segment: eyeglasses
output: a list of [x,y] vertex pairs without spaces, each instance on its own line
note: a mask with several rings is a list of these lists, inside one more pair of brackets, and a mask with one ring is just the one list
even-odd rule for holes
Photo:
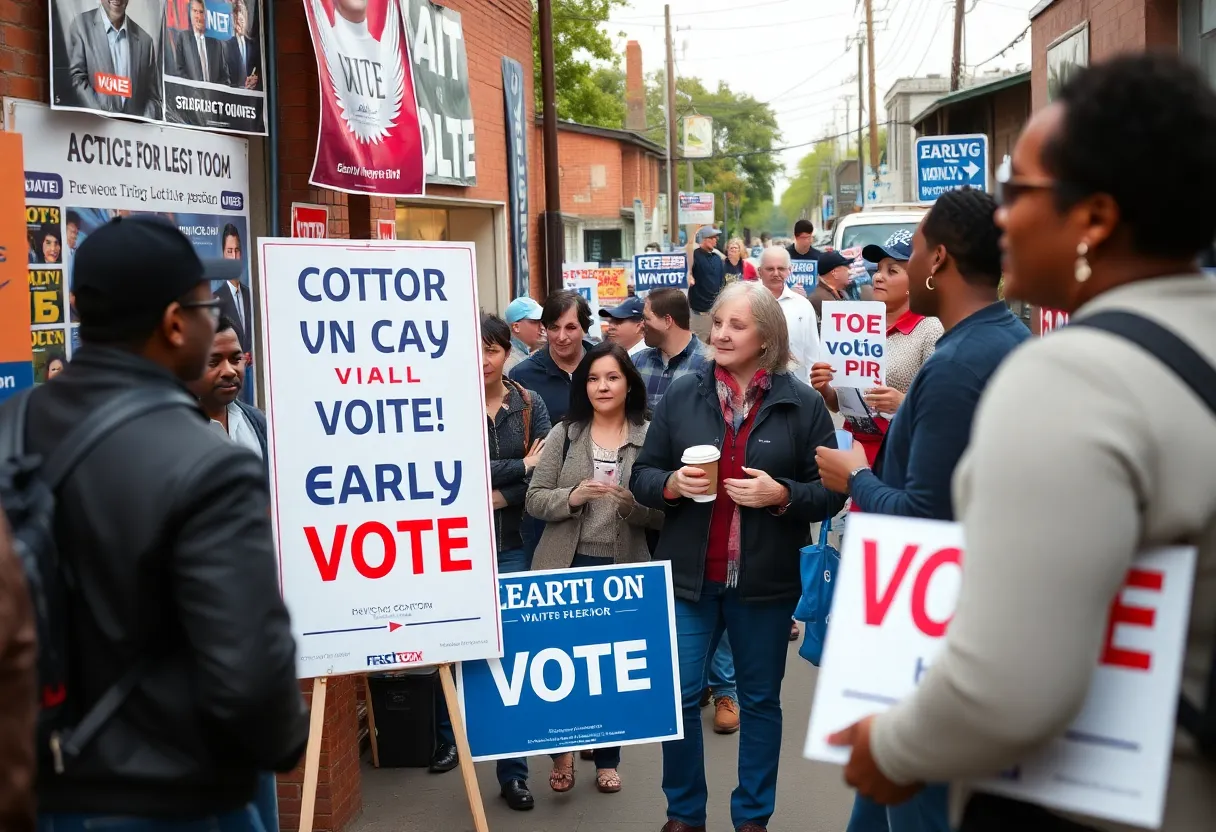
[[221,302],[215,298],[207,301],[179,301],[179,306],[184,309],[204,309],[214,321],[218,321],[221,315]]

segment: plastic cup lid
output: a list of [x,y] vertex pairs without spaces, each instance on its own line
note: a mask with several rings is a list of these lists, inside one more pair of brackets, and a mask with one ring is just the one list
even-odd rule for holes
[[717,447],[710,445],[699,445],[688,448],[684,453],[681,460],[685,464],[702,464],[716,461],[720,459],[721,453]]

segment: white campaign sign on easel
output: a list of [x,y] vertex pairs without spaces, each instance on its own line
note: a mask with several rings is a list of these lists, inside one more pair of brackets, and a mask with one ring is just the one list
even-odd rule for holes
[[[969,783],[972,787],[1061,810],[1152,828],[1162,823],[1196,556],[1194,548],[1179,547],[1154,550],[1138,557],[1112,610],[1107,641],[1083,709],[1063,735],[1001,777]],[[860,513],[849,517],[804,754],[807,758],[844,764],[851,750],[827,745],[826,737],[911,695],[942,649],[958,596],[964,552],[962,528],[959,524]]]
[[500,657],[502,649],[480,353],[480,325],[472,243],[263,239],[260,245],[272,505],[282,587],[298,645],[298,676],[307,678]]

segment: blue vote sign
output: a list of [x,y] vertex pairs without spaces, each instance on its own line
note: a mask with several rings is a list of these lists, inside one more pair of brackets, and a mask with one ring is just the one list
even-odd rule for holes
[[988,137],[982,134],[971,135],[929,136],[918,138],[915,145],[916,194],[919,202],[933,202],[943,193],[968,186],[983,191],[988,191]]
[[629,745],[679,739],[683,737],[670,563],[664,562],[520,573],[500,576],[499,589],[504,645],[504,658],[462,663],[458,666],[460,703],[473,759],[484,760],[560,752],[593,747]]
[[688,289],[688,271],[686,254],[682,251],[677,253],[655,253],[635,254],[633,260],[635,290],[639,295],[652,289],[665,288]]
[[796,260],[791,260],[791,272],[786,284],[790,286],[802,286],[809,294],[816,287],[818,276],[818,262],[814,260]]

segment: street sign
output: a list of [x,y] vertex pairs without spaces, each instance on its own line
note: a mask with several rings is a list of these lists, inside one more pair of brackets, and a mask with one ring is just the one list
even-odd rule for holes
[[988,191],[988,137],[982,134],[922,137],[917,139],[915,147],[916,194],[919,202],[933,202],[944,192],[968,186],[983,191]]

